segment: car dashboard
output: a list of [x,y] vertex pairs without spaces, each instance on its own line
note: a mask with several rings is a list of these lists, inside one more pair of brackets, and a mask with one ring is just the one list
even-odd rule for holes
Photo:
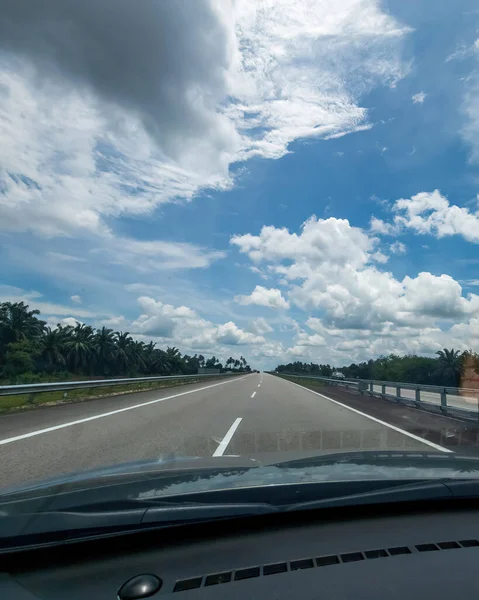
[[[424,598],[449,599],[459,593],[462,598],[479,597],[479,511],[472,503],[458,509],[439,508],[433,504],[409,510],[375,509],[375,514],[354,508],[330,511],[313,511],[300,515],[257,517],[160,530],[80,543],[66,543],[60,547],[4,556],[0,585],[0,598],[60,600],[128,598],[172,598],[179,600],[254,598],[356,599],[381,600]],[[158,586],[140,585],[158,581]]]

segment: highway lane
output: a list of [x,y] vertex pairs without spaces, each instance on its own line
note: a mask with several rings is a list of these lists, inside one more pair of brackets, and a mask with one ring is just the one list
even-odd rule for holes
[[224,381],[190,385],[38,410],[0,417],[0,442],[1,486],[8,487],[102,466],[155,458],[167,454],[203,456],[220,456],[224,454],[253,455],[278,452],[318,451],[323,452],[387,449],[437,450],[441,448],[401,430],[292,383],[267,374],[251,374]]

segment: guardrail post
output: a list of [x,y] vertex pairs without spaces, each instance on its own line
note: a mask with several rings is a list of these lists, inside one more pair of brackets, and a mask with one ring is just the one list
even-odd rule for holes
[[445,414],[447,414],[448,410],[447,403],[447,392],[446,388],[442,388],[441,391],[440,395],[441,399],[441,412]]
[[396,386],[396,401],[399,403],[401,400],[401,387],[397,385]]
[[370,382],[369,385],[369,393],[372,398],[374,390],[373,382]]
[[420,394],[420,389],[418,386],[415,391],[415,405],[418,409],[420,406],[421,401]]
[[383,383],[381,386],[381,395],[382,399],[385,399],[386,389],[386,385]]

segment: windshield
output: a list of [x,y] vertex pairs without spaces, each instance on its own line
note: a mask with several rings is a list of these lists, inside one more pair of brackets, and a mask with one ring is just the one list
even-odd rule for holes
[[0,494],[37,486],[87,485],[169,475],[173,480],[136,491],[144,495],[160,489],[196,491],[298,482],[349,481],[477,477],[479,453],[479,58],[479,13],[473,0],[445,3],[363,0],[0,0]]

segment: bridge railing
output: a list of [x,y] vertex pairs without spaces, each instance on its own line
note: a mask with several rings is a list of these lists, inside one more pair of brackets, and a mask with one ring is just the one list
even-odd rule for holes
[[[113,392],[119,390],[120,386],[124,386],[120,391],[134,392],[153,387],[164,382],[178,383],[197,382],[205,379],[218,379],[235,375],[237,373],[229,373],[215,374],[205,373],[207,374],[153,376],[128,378],[94,379],[75,381],[41,383],[18,385],[8,385],[0,386],[0,397],[4,397],[6,402],[10,401],[5,397],[20,396],[26,396],[25,405],[34,404],[38,394],[57,392],[63,392],[63,397],[68,399],[68,394],[77,390],[84,390],[86,396],[90,395],[90,390],[97,388],[111,388]],[[58,400],[62,398],[62,394],[53,394],[51,398]],[[12,402],[15,406],[19,403],[12,398]]]
[[344,379],[313,376],[295,373],[272,373],[292,379],[315,380],[326,385],[332,385],[346,388],[365,396],[376,397],[447,415],[464,417],[470,419],[479,420],[479,390],[463,388],[425,385],[409,383],[360,379]]

